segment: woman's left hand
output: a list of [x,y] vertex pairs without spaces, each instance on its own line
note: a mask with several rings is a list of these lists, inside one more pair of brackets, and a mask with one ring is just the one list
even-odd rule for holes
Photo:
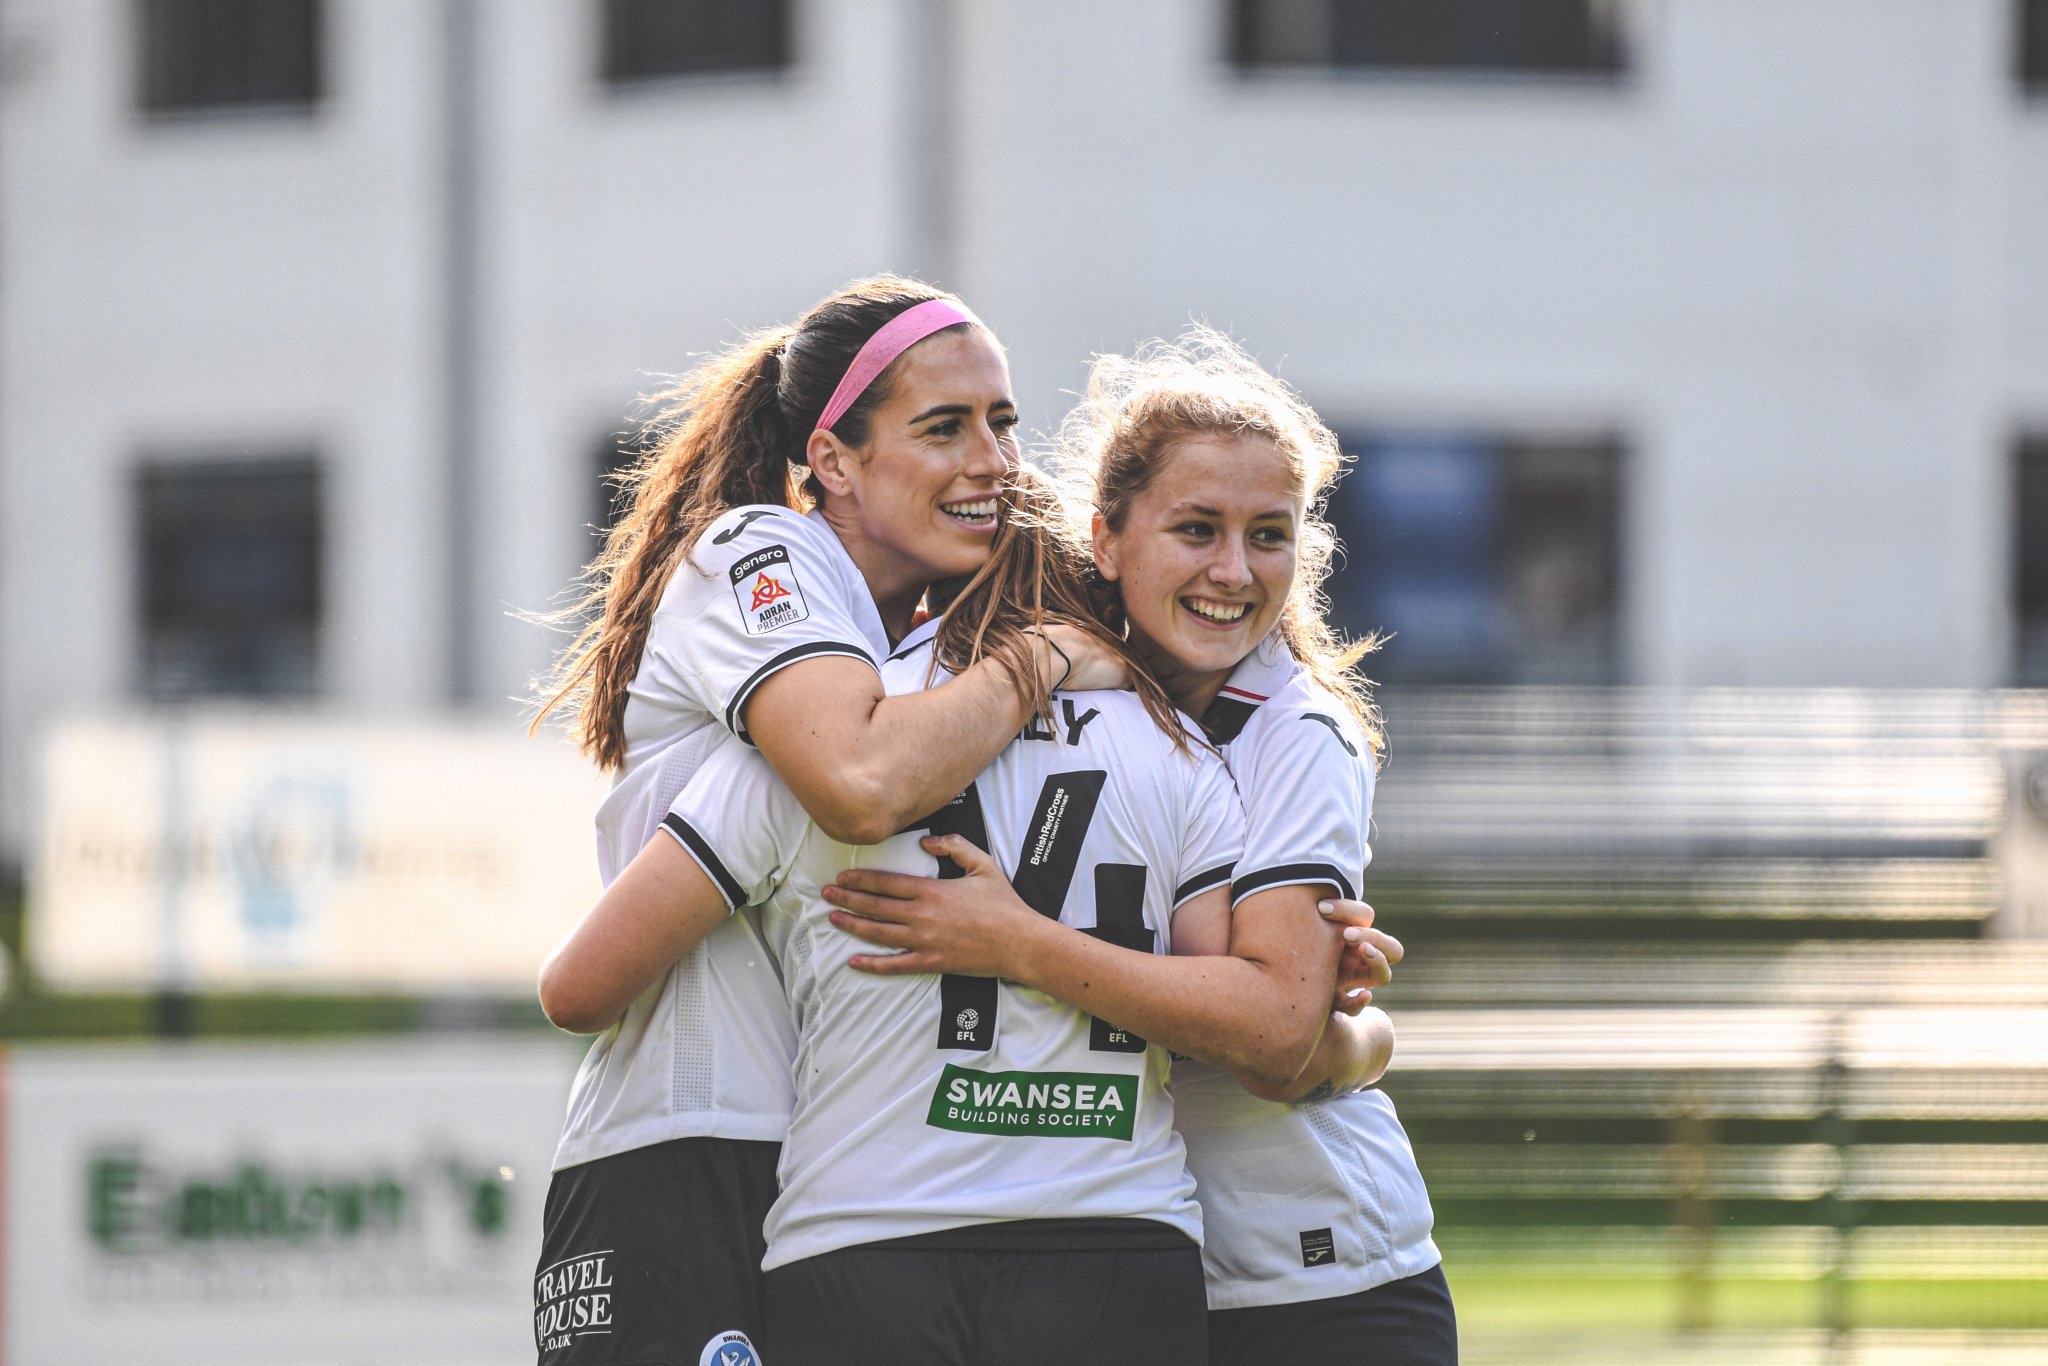
[[879,975],[942,973],[987,977],[1016,976],[1014,957],[1032,929],[1050,924],[1019,898],[993,858],[960,835],[928,836],[920,842],[928,853],[950,859],[965,871],[961,878],[941,879],[858,868],[845,870],[822,893],[835,908],[829,916],[836,928],[893,953],[857,955],[848,960],[851,967]]
[[1345,899],[1320,901],[1318,908],[1324,918],[1343,926],[1343,952],[1339,963],[1336,993],[1332,1010],[1354,1016],[1372,1001],[1372,991],[1391,982],[1393,966],[1402,961],[1406,952],[1398,939],[1373,927],[1375,912],[1369,904]]

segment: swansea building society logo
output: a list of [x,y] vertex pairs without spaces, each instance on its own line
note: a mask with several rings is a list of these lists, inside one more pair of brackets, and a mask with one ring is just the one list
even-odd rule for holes
[[700,1355],[699,1366],[761,1366],[761,1359],[746,1334],[736,1330],[716,1334],[706,1344]]
[[765,634],[808,618],[808,610],[786,547],[778,544],[744,556],[731,567],[729,576],[742,619],[748,632],[755,635]]
[[1129,1141],[1133,1135],[1137,1097],[1137,1076],[1116,1074],[1012,1071],[984,1072],[948,1064],[944,1068],[928,1109],[927,1125],[968,1133],[1057,1137],[1095,1137]]

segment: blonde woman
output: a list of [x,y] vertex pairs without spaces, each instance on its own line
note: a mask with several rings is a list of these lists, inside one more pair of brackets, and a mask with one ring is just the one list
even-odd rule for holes
[[[1367,859],[1371,801],[1381,738],[1377,715],[1351,667],[1362,650],[1340,647],[1320,615],[1319,589],[1334,544],[1318,513],[1342,461],[1334,436],[1299,397],[1221,335],[1200,329],[1175,342],[1096,362],[1087,399],[1063,429],[1060,464],[1089,528],[1104,617],[1121,628],[1139,658],[1226,757],[1247,810],[1246,850],[1234,873],[1230,951],[1265,955],[1290,944],[1316,962],[1335,959],[1339,931],[1318,909],[1355,896]],[[1440,1366],[1457,1361],[1455,1315],[1439,1263],[1426,1189],[1390,1099],[1370,1087],[1387,1063],[1392,1037],[1340,1012],[1328,1017],[1304,1066],[1287,1078],[1190,1061],[1175,1070],[1176,1106],[1204,1214],[1211,1361],[1224,1366],[1304,1356],[1339,1362]],[[855,960],[871,973],[974,972],[1016,981],[1148,1037],[1180,1037],[1205,1011],[1166,964],[1030,915],[986,858],[955,837],[943,850],[969,873],[950,883],[849,869],[825,894],[846,911],[834,924],[896,954]]]

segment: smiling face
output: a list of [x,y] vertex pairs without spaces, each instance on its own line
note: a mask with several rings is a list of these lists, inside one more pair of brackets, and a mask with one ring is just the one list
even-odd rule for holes
[[933,335],[903,354],[889,372],[887,396],[874,413],[867,442],[856,450],[825,431],[812,434],[807,450],[812,470],[826,490],[825,514],[869,584],[885,623],[898,630],[930,582],[973,573],[987,560],[998,521],[1000,489],[1018,460],[1017,418],[1005,356],[985,329],[970,326]]
[[1098,514],[1094,529],[1096,561],[1104,576],[1118,584],[1135,646],[1184,708],[1200,713],[1236,666],[1278,624],[1295,578],[1304,493],[1292,463],[1271,440],[1251,433],[1184,438],[1162,452],[1150,483],[1130,500],[1121,528],[1110,528]]

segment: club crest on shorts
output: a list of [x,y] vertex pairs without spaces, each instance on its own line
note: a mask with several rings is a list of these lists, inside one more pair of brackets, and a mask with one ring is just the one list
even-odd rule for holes
[[738,560],[728,572],[742,619],[750,635],[766,634],[808,617],[807,605],[795,575],[786,546],[778,544],[751,553]]
[[716,1334],[707,1342],[700,1355],[699,1366],[764,1366],[746,1333],[734,1330]]

